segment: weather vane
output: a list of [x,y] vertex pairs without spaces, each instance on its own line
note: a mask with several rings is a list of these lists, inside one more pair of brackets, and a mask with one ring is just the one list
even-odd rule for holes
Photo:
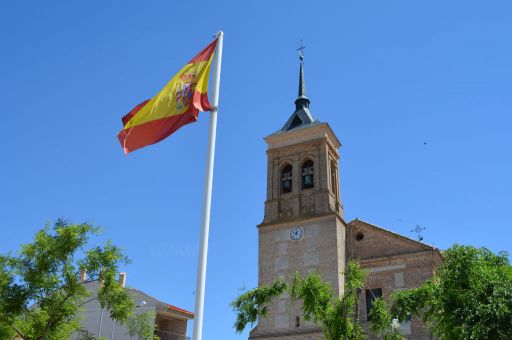
[[307,47],[303,46],[303,41],[301,38],[300,47],[296,49],[298,50],[296,51],[299,51],[299,58],[302,63],[304,59],[304,49]]

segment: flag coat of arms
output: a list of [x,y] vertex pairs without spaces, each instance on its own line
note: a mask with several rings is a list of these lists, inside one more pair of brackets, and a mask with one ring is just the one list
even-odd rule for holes
[[199,111],[212,111],[208,98],[208,80],[213,57],[218,39],[215,39],[178,72],[156,96],[137,105],[127,114],[122,119],[124,127],[119,133],[118,137],[125,154],[146,146],[159,142],[174,132],[182,126],[197,121]]

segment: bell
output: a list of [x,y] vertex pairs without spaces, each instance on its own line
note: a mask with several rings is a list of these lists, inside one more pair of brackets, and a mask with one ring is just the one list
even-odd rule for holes
[[306,175],[304,178],[304,185],[307,187],[309,187],[313,185],[312,178],[312,176],[310,175]]

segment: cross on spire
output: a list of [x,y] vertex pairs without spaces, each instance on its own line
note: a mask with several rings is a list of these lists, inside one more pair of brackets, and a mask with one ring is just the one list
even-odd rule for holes
[[303,44],[303,40],[301,39],[299,48],[297,48],[297,51],[299,51],[300,68],[299,79],[299,84],[298,99],[297,99],[300,103],[296,102],[297,106],[297,110],[299,107],[306,106],[306,108],[309,104],[309,100],[307,99],[306,90],[306,85],[305,83],[303,67],[304,63],[304,51],[305,47]]
[[299,48],[296,49],[299,53],[300,66],[298,96],[294,103],[296,107],[295,111],[280,131],[288,131],[296,128],[300,126],[308,125],[314,123],[315,121],[309,109],[310,100],[308,98],[306,94],[306,87],[304,75],[304,51],[305,47],[303,44],[303,40],[301,39]]
[[303,40],[301,39],[299,48],[297,48],[297,51],[299,51],[299,58],[302,64],[304,57],[304,49],[306,48],[303,44]]

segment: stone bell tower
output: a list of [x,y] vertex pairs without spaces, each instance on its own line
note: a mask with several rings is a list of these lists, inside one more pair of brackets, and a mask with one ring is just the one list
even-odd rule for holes
[[[259,286],[271,284],[277,276],[288,281],[298,270],[303,276],[313,272],[319,273],[323,279],[329,281],[339,294],[343,293],[344,280],[342,275],[345,265],[345,245],[346,225],[343,219],[343,207],[340,199],[338,170],[340,142],[328,124],[314,119],[309,109],[310,101],[307,96],[304,75],[303,55],[301,49],[300,58],[300,68],[298,97],[295,101],[295,111],[281,129],[265,138],[268,145],[267,195],[264,220],[258,227],[259,243]],[[300,302],[292,302],[286,293],[270,306],[267,318],[262,318],[251,332],[249,339],[322,339],[321,331],[313,323],[303,320]]]

